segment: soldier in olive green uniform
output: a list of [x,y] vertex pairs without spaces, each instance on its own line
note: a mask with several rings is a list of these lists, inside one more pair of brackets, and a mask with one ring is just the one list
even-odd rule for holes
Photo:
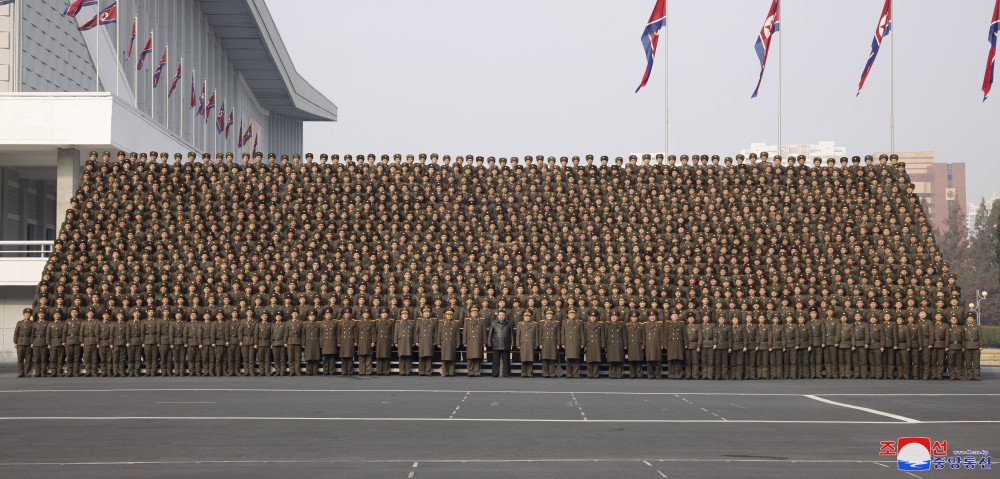
[[144,362],[146,370],[145,376],[150,377],[155,375],[157,361],[157,357],[159,350],[158,345],[160,340],[159,335],[159,321],[155,316],[155,311],[151,309],[146,311],[146,319],[142,322],[143,348]]
[[158,330],[157,355],[159,359],[159,368],[161,376],[169,376],[172,362],[172,338],[171,334],[172,326],[168,308],[160,308],[160,318],[156,323]]
[[307,315],[307,321],[302,325],[303,354],[306,366],[306,375],[312,376],[317,374],[321,355],[320,351],[321,335],[320,325],[316,320],[316,315],[315,311],[310,310]]
[[285,376],[287,373],[288,359],[287,330],[286,325],[283,320],[283,314],[280,312],[275,312],[275,322],[271,325],[271,346],[274,365],[274,375],[279,376]]
[[144,323],[140,320],[140,313],[138,309],[132,311],[132,320],[128,322],[127,330],[128,332],[128,341],[126,344],[128,367],[128,375],[132,377],[138,376],[141,364],[141,356],[144,337],[143,331],[144,327]]
[[542,378],[553,378],[557,377],[558,362],[558,356],[561,324],[555,317],[555,312],[551,309],[546,309],[544,318],[539,325],[539,333],[540,353],[542,364]]
[[834,343],[838,351],[839,373],[839,378],[844,379],[849,379],[853,378],[852,358],[855,349],[853,336],[854,330],[853,326],[849,323],[846,314],[842,314],[836,330]]
[[695,318],[693,314],[689,314],[687,318],[687,323],[685,327],[685,372],[684,377],[690,380],[699,378],[699,367],[701,347],[701,327],[695,323]]
[[460,322],[454,319],[454,313],[450,308],[444,312],[444,319],[439,322],[437,326],[437,335],[436,342],[440,350],[442,364],[441,371],[441,376],[448,377],[454,376],[455,370],[455,364],[458,355],[457,349],[460,338]]
[[970,380],[979,381],[980,377],[981,341],[981,327],[975,323],[975,314],[970,312],[967,316],[966,323],[963,333],[963,341],[965,373],[965,378]]
[[211,368],[209,374],[213,376],[222,376],[224,373],[224,365],[226,358],[226,348],[228,340],[228,322],[225,320],[223,311],[218,311],[215,317],[215,321],[211,323],[210,331],[212,340],[211,346],[212,352]]
[[806,324],[804,316],[800,315],[797,318],[797,323],[794,330],[795,344],[794,358],[792,364],[792,370],[790,376],[793,379],[806,379],[810,378],[810,354],[812,351],[812,325]]
[[357,321],[351,318],[351,310],[345,309],[342,313],[342,317],[337,326],[339,356],[341,363],[341,375],[345,376],[349,376],[353,374],[354,366],[354,356],[356,351],[357,339]]
[[245,315],[238,328],[238,334],[240,338],[239,345],[241,349],[243,372],[243,376],[250,376],[254,374],[254,368],[256,352],[255,348],[254,335],[257,329],[257,323],[254,318],[254,311],[251,309],[247,309]]
[[128,374],[127,365],[127,345],[129,341],[129,337],[128,324],[125,320],[124,311],[119,310],[115,312],[116,321],[111,324],[111,352],[112,375],[116,377],[123,377]]
[[380,316],[376,321],[375,327],[376,361],[376,374],[380,376],[386,376],[390,374],[392,353],[395,329],[395,320],[390,317],[390,311],[386,308],[382,308],[379,312]]
[[588,316],[588,320],[583,326],[583,333],[585,360],[587,364],[587,368],[588,378],[597,378],[599,375],[599,369],[601,361],[601,352],[603,329],[603,325],[598,320],[598,312],[592,310]]
[[869,317],[869,326],[866,332],[866,337],[865,341],[868,357],[869,372],[867,377],[875,379],[881,379],[883,374],[882,352],[884,351],[884,339],[885,335],[883,326],[879,323],[877,318],[874,315]]
[[951,316],[949,319],[949,326],[947,330],[947,334],[948,374],[951,380],[958,380],[962,379],[963,365],[962,366],[964,342],[964,328],[959,326],[957,317]]
[[935,341],[934,336],[935,326],[933,322],[927,320],[926,312],[919,310],[917,323],[920,330],[921,338],[921,346],[920,377],[924,380],[930,379],[932,372],[932,365],[934,353]]
[[330,308],[324,311],[324,317],[320,324],[320,347],[322,359],[322,367],[324,375],[330,375],[334,373],[336,362],[338,355],[338,329],[340,322],[333,319],[333,312]]
[[515,325],[515,341],[513,347],[519,351],[520,363],[521,377],[526,378],[533,377],[535,351],[539,344],[537,340],[538,332],[538,326],[534,319],[531,311],[525,310],[522,314],[522,320]]
[[31,342],[33,327],[32,321],[33,311],[29,308],[23,309],[23,318],[16,323],[13,336],[17,357],[17,366],[18,372],[17,377],[24,377],[30,373],[31,365]]
[[398,368],[400,376],[408,376],[412,371],[412,361],[414,341],[414,336],[415,322],[409,318],[409,311],[405,309],[401,309],[399,313],[400,317],[396,324],[394,335],[394,345],[397,349],[398,357]]
[[699,335],[700,341],[699,346],[699,350],[701,369],[701,373],[700,377],[702,380],[715,379],[714,375],[715,371],[714,365],[715,353],[717,346],[716,340],[717,328],[711,321],[711,317],[707,314],[701,315],[701,324],[699,328]]
[[943,315],[936,312],[934,320],[932,334],[932,375],[931,379],[939,380],[943,379],[944,369],[945,355],[948,348],[948,328],[943,322]]
[[854,341],[853,358],[853,369],[856,377],[863,379],[867,379],[868,375],[868,370],[867,363],[868,355],[866,339],[868,336],[868,324],[864,322],[863,316],[860,312],[856,312],[855,315],[852,333]]
[[731,345],[729,357],[729,362],[731,369],[731,376],[725,379],[731,379],[742,380],[746,379],[746,361],[748,340],[747,335],[747,329],[745,325],[740,323],[739,315],[734,315],[731,319]]
[[48,367],[47,363],[48,353],[48,349],[47,334],[48,324],[44,317],[46,312],[40,310],[37,315],[37,319],[31,324],[31,343],[32,363],[34,370],[33,377],[44,377],[48,375]]
[[809,312],[809,317],[808,324],[810,328],[811,348],[809,356],[810,369],[808,378],[813,379],[818,379],[822,378],[822,372],[824,361],[823,340],[824,342],[823,329],[823,323],[819,318],[817,310],[814,309]]
[[70,377],[75,377],[80,375],[82,336],[81,338],[82,328],[79,308],[73,307],[70,311],[70,319],[64,323],[65,338],[64,339],[66,362],[67,375]]
[[902,316],[897,316],[894,327],[895,331],[895,341],[894,350],[896,357],[896,362],[898,373],[897,379],[910,379],[910,358],[911,340],[909,327],[906,325]]
[[583,325],[576,315],[577,311],[571,307],[567,312],[567,317],[563,322],[561,330],[561,338],[560,342],[564,351],[564,357],[566,361],[566,378],[579,378],[580,370],[579,366],[581,357],[581,350],[583,346]]
[[47,325],[46,334],[46,341],[49,352],[49,365],[52,375],[60,378],[63,374],[63,366],[65,351],[65,325],[62,321],[60,310],[53,311],[53,320]]
[[842,376],[839,365],[838,354],[837,333],[839,328],[837,320],[834,317],[831,310],[822,321],[823,357],[826,378],[831,379],[835,379]]
[[[632,379],[640,379],[642,376],[642,370],[644,358],[644,352],[643,348],[644,342],[644,329],[643,325],[640,321],[640,314],[636,311],[632,311],[629,316],[629,320],[625,327],[627,339],[626,346],[626,352],[629,363],[629,377]],[[668,355],[671,352],[668,347]]]
[[86,319],[81,326],[80,331],[83,350],[83,360],[87,378],[98,374],[98,345],[100,338],[100,323],[96,321],[94,309],[88,309],[86,313]]
[[372,319],[370,309],[366,308],[362,310],[361,320],[357,322],[357,351],[359,375],[364,376],[370,376],[373,372],[372,364],[375,351],[375,342],[374,333],[375,323]]
[[[202,371],[201,340],[203,333],[204,324],[199,319],[197,312],[192,311],[189,313],[188,320],[183,325],[183,329],[182,333],[187,361],[187,374],[191,376],[200,376]],[[183,368],[180,371],[182,376],[186,374]]]
[[419,358],[418,373],[421,376],[431,376],[433,371],[433,362],[435,350],[434,344],[437,336],[437,319],[431,316],[431,309],[426,306],[422,308],[422,318],[415,323],[414,330],[415,345],[418,349]]
[[714,356],[712,379],[718,380],[723,379],[729,379],[730,372],[729,357],[732,352],[732,328],[726,322],[725,316],[719,315],[717,319],[717,323],[715,327],[715,335],[716,339],[713,352]]
[[686,334],[685,325],[677,312],[670,315],[669,322],[665,323],[664,328],[664,339],[667,351],[668,369],[668,378],[673,379],[682,379],[684,374],[684,367]]
[[260,311],[260,321],[257,323],[254,334],[254,341],[259,367],[259,375],[264,376],[271,376],[272,348],[273,339],[272,334],[273,331],[269,319],[270,313],[266,310]]
[[207,312],[203,312],[200,323],[201,328],[197,330],[198,338],[198,353],[200,364],[198,375],[203,376],[211,375],[214,368],[214,352],[212,347],[213,341],[213,324],[211,314]]
[[650,310],[647,315],[647,320],[644,324],[644,347],[648,379],[660,379],[662,374],[662,351],[666,343],[664,336],[664,325],[658,318],[655,311]]
[[285,326],[285,341],[288,352],[287,361],[290,376],[301,376],[302,357],[301,356],[303,332],[303,323],[299,318],[300,312],[293,309],[291,313],[291,319]]
[[909,331],[910,345],[910,379],[920,379],[921,355],[924,348],[920,326],[916,323],[913,315],[909,314],[906,319],[907,323],[906,325]]
[[604,324],[602,341],[609,367],[609,378],[614,379],[623,379],[624,371],[623,363],[625,358],[624,352],[626,336],[624,323],[620,321],[619,316],[611,316],[610,321]]
[[172,360],[172,364],[167,366],[164,371],[164,375],[179,376],[183,376],[185,372],[186,336],[185,332],[186,324],[183,320],[183,313],[179,310],[175,312],[175,317],[173,322],[169,324],[169,338],[170,356]]

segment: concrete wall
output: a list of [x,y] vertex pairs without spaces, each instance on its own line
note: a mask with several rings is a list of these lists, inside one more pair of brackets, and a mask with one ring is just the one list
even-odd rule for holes
[[16,324],[21,318],[23,309],[31,306],[34,296],[35,286],[1,286],[0,291],[0,364],[13,364],[16,359],[16,351],[13,344],[13,330]]

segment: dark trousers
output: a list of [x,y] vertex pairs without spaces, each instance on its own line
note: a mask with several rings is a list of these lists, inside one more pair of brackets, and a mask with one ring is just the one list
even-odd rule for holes
[[286,374],[287,360],[287,350],[285,346],[272,347],[271,349],[274,362],[274,375],[279,376],[283,376]]
[[341,357],[341,375],[348,376],[352,374],[354,369],[354,356],[349,356],[347,357]]
[[97,372],[97,345],[85,345],[83,348],[83,357],[84,367],[86,371],[86,376],[94,376]]
[[301,372],[301,344],[292,344],[288,345],[287,360],[290,375],[295,376],[299,376]]
[[272,354],[272,349],[268,346],[258,346],[257,351],[257,359],[258,361],[259,375],[264,376],[269,376],[271,373],[270,367]]
[[[480,375],[482,358],[469,358],[467,361],[467,375],[473,377],[479,377]],[[553,377],[555,377],[553,372]]]
[[49,365],[53,372],[53,376],[60,377],[63,373],[63,366],[65,351],[63,346],[53,346],[51,350],[49,350]]
[[380,358],[382,357],[376,359],[376,374],[381,376],[385,375],[389,375],[390,369],[391,358]]
[[78,344],[74,344],[65,346],[65,351],[67,367],[67,374],[70,376],[77,376],[80,374],[81,354],[81,346]]
[[333,354],[322,354],[323,368],[323,373],[326,375],[330,375],[334,372],[337,355]]
[[31,359],[34,370],[34,377],[42,377],[47,376],[47,362],[48,352],[45,346],[32,346],[31,351],[32,359]]
[[399,374],[402,376],[408,376],[412,371],[412,356],[407,355],[407,356],[399,356],[398,366]]
[[546,378],[552,378],[556,377],[557,373],[557,360],[553,359],[542,359],[542,376]]
[[499,377],[501,370],[501,363],[502,365],[504,377],[510,377],[510,365],[511,355],[509,349],[494,349],[491,351],[492,363],[492,370],[491,372],[493,377]]
[[433,372],[433,356],[420,356],[418,366],[418,374],[421,376],[431,376]]
[[31,366],[31,359],[32,355],[30,346],[17,345],[16,349],[17,355],[18,378],[26,375],[30,372]]

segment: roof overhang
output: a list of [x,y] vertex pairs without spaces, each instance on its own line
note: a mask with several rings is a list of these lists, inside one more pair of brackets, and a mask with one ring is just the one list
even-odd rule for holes
[[272,112],[307,121],[337,121],[337,106],[323,95],[298,74],[290,58],[264,0],[201,0],[201,9],[214,33],[235,68],[241,75],[261,106]]

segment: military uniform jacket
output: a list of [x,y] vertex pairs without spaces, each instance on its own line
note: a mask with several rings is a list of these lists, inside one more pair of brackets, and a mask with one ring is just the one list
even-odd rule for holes
[[853,331],[854,346],[857,348],[864,348],[867,344],[866,340],[868,337],[868,327],[867,323],[855,322],[852,327]]
[[699,332],[700,340],[699,344],[702,349],[712,349],[716,344],[716,333],[717,329],[715,324],[709,323],[702,323],[699,327]]
[[286,342],[289,346],[300,345],[302,344],[302,330],[303,322],[298,320],[293,320],[286,323]]
[[716,347],[720,350],[729,350],[732,346],[732,330],[731,326],[726,324],[720,325],[717,324],[715,329],[716,339]]
[[481,317],[474,318],[468,317],[464,320],[463,335],[463,344],[466,350],[466,355],[468,359],[482,359],[484,350],[485,318]]
[[794,350],[797,346],[796,339],[797,327],[797,323],[785,323],[783,328],[784,346],[787,350]]
[[812,346],[812,326],[808,324],[795,324],[795,342],[794,347],[797,349],[806,349]]
[[602,323],[597,321],[589,322],[584,323],[583,328],[585,351],[585,362],[600,362],[603,330]]
[[910,329],[907,324],[903,323],[904,324],[895,324],[894,326],[895,345],[898,350],[909,350],[911,346]]
[[413,342],[415,325],[414,321],[408,319],[406,320],[400,320],[396,322],[394,335],[395,335],[394,341],[396,345],[399,356],[412,356],[413,348]]
[[256,324],[256,329],[254,335],[255,344],[260,348],[267,348],[271,346],[272,342],[272,327],[271,323],[262,321]]
[[374,340],[374,334],[375,322],[370,320],[361,320],[356,323],[357,329],[357,355],[371,355],[375,352],[373,346]]
[[201,344],[200,340],[202,336],[203,323],[196,321],[194,322],[188,322],[184,323],[184,342],[187,347],[193,347]]
[[581,359],[581,350],[583,346],[583,332],[582,323],[576,319],[568,319],[563,322],[561,330],[561,343],[564,348],[564,353],[565,359],[572,359],[577,360]]
[[625,323],[619,321],[606,323],[603,332],[603,346],[606,352],[606,358],[608,362],[624,362],[624,350],[626,337],[625,328]]
[[324,320],[319,323],[320,327],[320,347],[322,355],[336,355],[338,352],[337,342],[338,338],[338,329],[339,321],[331,320]]
[[457,348],[460,341],[460,322],[453,319],[451,320],[443,320],[438,323],[437,328],[437,335],[436,342],[439,346],[441,350],[441,361],[457,361]]
[[228,325],[226,321],[218,321],[218,320],[211,323],[210,333],[211,339],[211,344],[215,346],[225,346],[229,336],[227,331]]
[[242,345],[247,346],[251,346],[255,345],[254,335],[256,330],[256,323],[249,320],[241,320],[238,331]]
[[818,319],[814,319],[812,320],[806,321],[810,328],[811,347],[821,347],[824,340],[823,333],[823,323]]
[[963,347],[966,349],[980,349],[981,345],[981,330],[980,326],[972,324],[974,325],[965,325],[963,333]]
[[276,322],[271,324],[271,347],[284,347],[287,343],[287,324],[283,322]]
[[107,347],[112,344],[115,327],[115,323],[108,321],[101,321],[98,325],[98,342],[100,347]]
[[947,338],[949,328],[942,323],[935,322],[932,333],[933,348],[944,348],[947,346],[948,336]]
[[772,324],[769,328],[769,342],[767,346],[773,350],[783,350],[785,343],[784,333],[785,329],[783,324]]
[[173,321],[161,320],[157,320],[158,336],[158,340],[157,342],[158,346],[167,346],[172,344],[172,337]]
[[962,350],[964,343],[964,336],[963,338],[964,328],[955,325],[948,328],[947,333],[948,350]]
[[644,322],[644,335],[645,339],[644,344],[645,355],[647,361],[661,361],[661,353],[665,343],[663,332],[665,327],[662,322],[658,321]]
[[185,342],[185,326],[189,323],[182,321],[169,321],[168,336],[169,338],[166,344],[177,346],[184,346]]
[[679,321],[670,321],[664,324],[666,329],[665,336],[666,334],[667,356],[668,361],[684,360],[685,338],[686,333],[685,328],[685,324]]
[[81,333],[82,345],[89,346],[97,345],[100,337],[100,323],[95,320],[88,320],[83,322],[80,329]]
[[837,346],[837,335],[839,324],[838,322],[831,319],[822,320],[822,333],[823,345],[835,347]]
[[695,350],[699,348],[701,343],[701,329],[699,325],[695,324],[687,324],[685,327],[685,336],[686,340],[685,349],[690,350]]
[[388,318],[376,320],[374,329],[376,349],[376,357],[382,359],[387,359],[391,358],[392,349],[394,338],[395,320]]
[[921,345],[924,347],[929,347],[933,346],[933,337],[934,323],[925,319],[926,320],[919,320],[915,323],[920,330],[921,338]]
[[349,319],[343,319],[338,321],[337,332],[339,353],[341,358],[350,358],[354,357],[356,351],[357,333],[357,325],[358,321]]
[[917,350],[923,347],[922,341],[922,337],[919,325],[915,323],[912,324],[908,323],[906,325],[909,335],[909,342],[911,350]]
[[731,328],[731,347],[734,352],[741,352],[747,345],[747,329],[742,325],[738,325]]
[[47,345],[51,347],[63,346],[65,338],[65,323],[60,321],[58,322],[53,321],[48,324],[46,331],[46,337]]
[[538,339],[541,346],[541,360],[558,360],[558,350],[560,342],[560,322],[554,319],[552,320],[544,320],[539,323]]
[[883,335],[883,339],[882,343],[885,348],[889,348],[893,347],[896,343],[896,323],[892,322],[883,322],[882,325]]
[[626,345],[628,360],[631,361],[642,361],[644,357],[643,347],[644,343],[644,328],[641,322],[627,322],[625,328],[627,339]]
[[214,323],[212,322],[199,322],[200,327],[199,334],[198,344],[204,347],[210,347],[214,339],[212,330]]
[[414,327],[414,334],[418,348],[419,357],[433,357],[434,353],[434,346],[437,336],[437,320],[433,318],[421,319],[417,321]]
[[840,349],[848,349],[852,348],[854,344],[853,339],[853,335],[854,329],[852,325],[845,323],[838,323],[838,326],[836,330],[836,338],[835,342],[837,347]]
[[302,323],[303,353],[305,361],[314,361],[319,360],[321,356],[320,351],[320,325],[315,321],[307,321]]
[[48,345],[47,338],[47,329],[48,323],[41,321],[35,321],[31,326],[31,346],[36,347],[43,347]]
[[128,323],[124,322],[115,322],[111,324],[112,344],[115,346],[124,346],[128,341]]
[[528,351],[529,355],[538,345],[538,323],[532,320],[533,321],[522,321],[515,324],[515,339],[517,347],[522,351]]
[[134,346],[140,346],[143,342],[144,334],[143,336],[144,324],[142,321],[134,320],[127,322],[127,337],[128,339],[127,344]]
[[82,322],[79,320],[69,320],[64,323],[65,327],[65,335],[64,342],[67,346],[74,345],[81,345],[81,332]]
[[16,323],[13,336],[17,346],[30,346],[32,342],[33,323],[29,320],[21,320]]

